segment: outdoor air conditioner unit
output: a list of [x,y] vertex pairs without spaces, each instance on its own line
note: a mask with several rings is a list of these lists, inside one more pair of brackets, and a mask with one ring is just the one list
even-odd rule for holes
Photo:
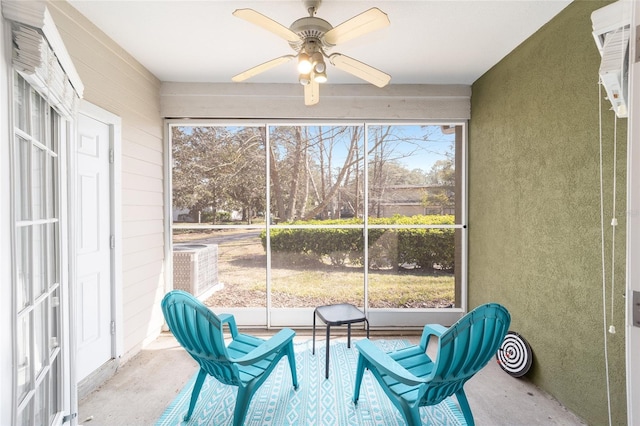
[[591,15],[593,30],[593,35],[602,59],[599,71],[600,80],[604,87],[608,98],[612,105],[614,111],[618,117],[628,117],[628,77],[629,55],[629,45],[631,14],[631,0],[620,0],[595,11]]
[[212,292],[222,287],[218,280],[218,246],[214,244],[212,245],[196,244],[176,244],[173,248],[173,288],[186,291],[197,297],[209,292]]

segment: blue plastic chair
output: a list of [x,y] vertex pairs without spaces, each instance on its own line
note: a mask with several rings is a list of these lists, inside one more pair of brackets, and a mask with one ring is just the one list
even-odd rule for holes
[[[359,340],[356,345],[359,352],[353,400],[356,405],[365,368],[370,370],[392,402],[399,410],[408,425],[421,425],[419,407],[435,405],[455,394],[462,412],[468,425],[474,425],[473,416],[463,388],[464,384],[475,374],[488,363],[498,350],[510,326],[510,315],[504,307],[498,304],[491,303],[477,307],[448,328],[438,325],[425,325],[420,344],[388,353],[383,352],[368,339]],[[434,362],[426,353],[431,335],[438,338],[437,355]]]
[[[174,290],[165,295],[161,305],[164,316],[169,328],[177,340],[198,363],[200,368],[191,396],[189,408],[183,420],[188,421],[191,416],[206,376],[211,375],[222,383],[239,387],[234,411],[233,426],[242,425],[253,394],[267,378],[282,357],[287,356],[291,372],[294,389],[298,388],[293,342],[295,332],[290,329],[283,329],[267,341],[259,338],[238,332],[234,317],[228,314],[217,315],[189,293],[179,290]],[[232,340],[226,346],[224,332],[226,323]]]

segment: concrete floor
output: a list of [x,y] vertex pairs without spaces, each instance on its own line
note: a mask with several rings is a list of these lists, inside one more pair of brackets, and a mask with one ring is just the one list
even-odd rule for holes
[[[165,333],[125,364],[103,385],[80,401],[78,423],[85,426],[138,425],[153,425],[173,399],[197,370],[197,363],[180,347],[171,334]],[[477,426],[575,425],[585,425],[580,419],[549,396],[523,378],[513,378],[500,369],[496,362],[491,362],[464,386]],[[296,343],[311,339],[310,332],[302,331],[296,336]],[[347,339],[336,331],[332,333],[332,340]],[[401,336],[414,342],[419,340],[419,336]],[[398,336],[378,336],[372,333],[371,338],[398,338]],[[355,339],[361,337],[354,334]]]

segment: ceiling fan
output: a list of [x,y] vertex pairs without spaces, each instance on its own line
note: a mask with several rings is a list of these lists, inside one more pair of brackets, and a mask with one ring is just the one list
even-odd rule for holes
[[240,82],[297,58],[298,62],[299,81],[304,87],[305,106],[317,104],[319,100],[319,84],[327,81],[325,58],[337,68],[379,87],[384,87],[389,83],[391,76],[371,66],[345,55],[338,53],[326,53],[336,45],[389,25],[390,21],[385,13],[375,7],[353,17],[335,27],[328,22],[315,16],[321,0],[304,0],[309,15],[293,22],[289,28],[252,9],[236,9],[233,15],[265,29],[286,40],[296,53],[279,57],[256,66],[234,76],[231,81]]

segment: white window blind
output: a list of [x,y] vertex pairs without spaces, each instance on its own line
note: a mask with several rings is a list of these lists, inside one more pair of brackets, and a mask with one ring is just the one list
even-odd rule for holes
[[2,12],[4,17],[12,21],[12,34],[13,46],[12,61],[14,66],[27,81],[65,118],[70,119],[75,115],[83,92],[83,85],[67,52],[51,16],[48,11],[44,2],[31,2],[2,0]]
[[43,36],[37,30],[18,24],[13,24],[13,65],[34,88],[62,115],[68,118],[74,117],[79,104],[79,97],[58,61],[56,56]]

